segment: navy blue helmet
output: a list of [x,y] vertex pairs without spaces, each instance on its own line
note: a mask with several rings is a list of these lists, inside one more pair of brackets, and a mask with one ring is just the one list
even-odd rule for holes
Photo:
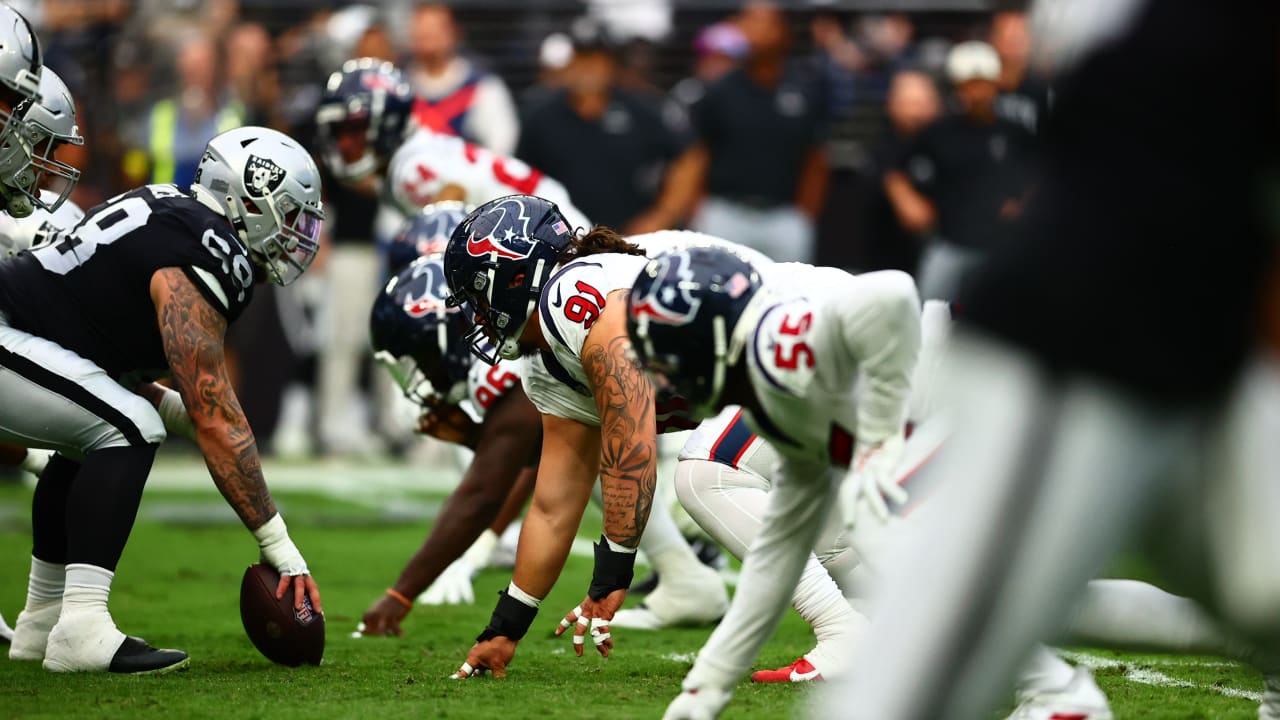
[[407,81],[391,63],[371,58],[347,60],[340,71],[332,73],[316,110],[317,140],[324,160],[330,171],[342,182],[355,182],[382,170],[394,152],[415,128],[412,118],[416,97]]
[[408,398],[418,403],[439,400],[456,403],[465,395],[465,381],[472,361],[466,345],[460,340],[467,327],[461,311],[446,304],[448,293],[442,259],[437,255],[417,259],[390,280],[374,302],[370,323],[371,338],[376,359],[387,368]]
[[627,305],[628,334],[641,365],[657,378],[658,384],[689,401],[692,419],[701,420],[717,412],[727,368],[735,363],[742,350],[731,342],[734,328],[752,298],[762,285],[758,272],[748,261],[726,248],[694,247],[663,253],[651,260],[640,273],[628,294]]
[[405,221],[387,248],[387,265],[390,273],[395,274],[417,258],[443,254],[452,232],[465,218],[469,208],[461,201],[440,201],[426,206]]
[[520,356],[518,339],[532,313],[536,310],[541,291],[551,275],[559,253],[567,247],[573,236],[570,226],[555,204],[542,198],[528,195],[511,195],[487,202],[473,210],[451,236],[445,255],[444,266],[452,294],[449,299],[451,307],[467,303],[474,311],[475,325],[464,339],[479,358],[492,365],[501,358],[514,359]]

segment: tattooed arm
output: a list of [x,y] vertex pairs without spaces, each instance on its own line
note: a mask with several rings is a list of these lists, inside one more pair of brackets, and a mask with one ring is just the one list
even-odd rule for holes
[[653,504],[656,487],[656,425],[653,389],[646,375],[634,361],[625,328],[625,291],[614,292],[583,346],[582,361],[589,385],[594,395],[600,420],[600,476],[603,500],[604,534],[613,542],[631,548],[637,548]]
[[197,441],[216,486],[249,529],[257,530],[277,513],[264,479],[255,439],[232,388],[225,362],[223,344],[227,322],[209,303],[180,268],[165,268],[156,272],[151,279],[151,291],[167,361],[171,370],[174,385],[181,395],[195,428]]

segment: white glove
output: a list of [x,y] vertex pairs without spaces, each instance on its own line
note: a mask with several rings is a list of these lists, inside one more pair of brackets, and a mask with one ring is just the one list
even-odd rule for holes
[[889,500],[899,506],[907,501],[908,493],[897,482],[904,441],[903,435],[899,433],[879,443],[859,448],[854,457],[853,466],[840,488],[841,506],[846,526],[853,527],[858,518],[869,512],[882,523],[888,521],[890,516]]
[[438,577],[417,599],[417,603],[423,605],[449,605],[474,604],[475,599],[472,583],[473,567],[465,556],[450,564]]
[[48,463],[54,452],[44,449],[28,448],[26,455],[20,464],[21,468],[27,472],[39,477]]
[[310,575],[307,565],[296,546],[289,537],[286,525],[278,512],[264,525],[252,532],[259,543],[262,559],[274,568],[283,576]]
[[663,716],[663,720],[715,720],[721,714],[731,698],[732,693],[710,688],[700,688],[689,690],[685,690],[670,703]]

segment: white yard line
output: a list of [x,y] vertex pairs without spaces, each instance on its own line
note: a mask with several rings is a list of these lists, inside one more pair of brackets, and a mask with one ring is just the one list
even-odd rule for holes
[[1263,693],[1213,684],[1199,683],[1171,676],[1145,666],[1149,665],[1179,667],[1199,667],[1208,668],[1221,667],[1228,664],[1219,662],[1202,662],[1183,660],[1128,662],[1116,660],[1086,653],[1058,650],[1058,654],[1068,660],[1092,669],[1122,669],[1125,679],[1141,684],[1164,687],[1180,687],[1207,690],[1229,697],[1245,699],[1255,702],[1260,702]]

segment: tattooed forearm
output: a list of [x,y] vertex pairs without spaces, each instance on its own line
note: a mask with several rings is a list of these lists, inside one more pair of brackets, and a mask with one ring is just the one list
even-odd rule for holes
[[192,284],[180,268],[167,268],[157,272],[152,295],[156,298],[159,327],[175,388],[179,391],[196,427],[198,441],[214,483],[248,528],[256,529],[272,517],[276,510],[264,479],[255,439],[233,390],[226,366],[223,347],[226,322]]
[[613,541],[629,547],[637,547],[651,509],[656,488],[656,424],[652,386],[643,371],[632,359],[629,342],[625,336],[587,348],[583,358],[583,366],[594,391],[601,424],[601,447],[600,466],[605,534]]

